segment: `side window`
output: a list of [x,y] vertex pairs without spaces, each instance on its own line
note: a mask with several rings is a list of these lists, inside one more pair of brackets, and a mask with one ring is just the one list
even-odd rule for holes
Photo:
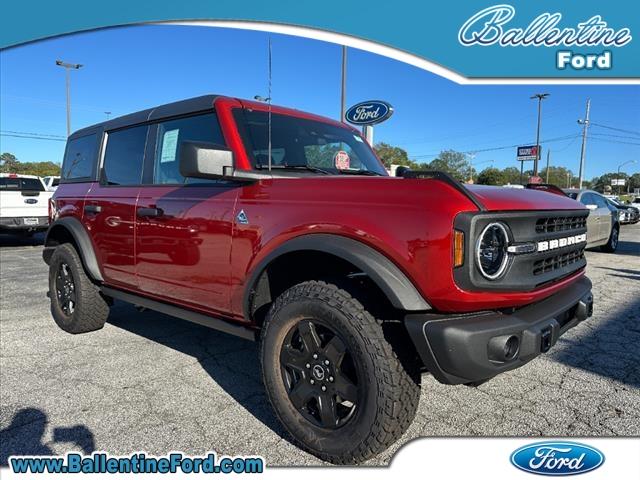
[[586,193],[581,196],[580,201],[583,205],[595,204],[592,194],[588,193]]
[[206,114],[166,121],[158,124],[153,180],[153,184],[215,183],[215,180],[211,180],[184,178],[179,172],[179,153],[182,142],[189,141],[203,142],[224,145],[224,138],[215,112]]
[[609,208],[605,199],[599,195],[593,195],[592,193],[592,197],[594,198],[595,203],[598,207],[599,208]]
[[65,180],[88,179],[92,176],[94,163],[96,161],[97,145],[97,134],[91,134],[68,141],[61,171],[61,179],[64,183]]
[[134,127],[108,133],[106,149],[104,159],[102,181],[108,185],[141,185],[143,163],[148,126],[144,125],[142,126]]

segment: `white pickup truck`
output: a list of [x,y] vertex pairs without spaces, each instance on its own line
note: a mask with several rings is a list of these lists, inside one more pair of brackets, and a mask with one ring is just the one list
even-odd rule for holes
[[31,175],[11,174],[2,173],[0,177],[0,233],[11,233],[29,236],[38,231],[47,230],[49,222],[48,215],[49,201],[54,192],[47,191],[40,177]]

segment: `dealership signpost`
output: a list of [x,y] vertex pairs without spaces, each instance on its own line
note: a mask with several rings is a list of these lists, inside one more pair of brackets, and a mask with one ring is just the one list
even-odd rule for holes
[[[521,146],[517,147],[517,161],[521,162],[520,179],[520,183],[523,184],[523,166],[525,161],[534,161],[540,157],[541,150],[539,145],[529,145],[525,146]],[[533,173],[536,175],[536,172]]]

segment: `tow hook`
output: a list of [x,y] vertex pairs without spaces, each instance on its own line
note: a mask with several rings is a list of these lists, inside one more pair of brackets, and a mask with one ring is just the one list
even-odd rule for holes
[[552,345],[552,329],[551,327],[547,327],[541,331],[541,347],[540,349],[541,353],[545,353],[549,351]]

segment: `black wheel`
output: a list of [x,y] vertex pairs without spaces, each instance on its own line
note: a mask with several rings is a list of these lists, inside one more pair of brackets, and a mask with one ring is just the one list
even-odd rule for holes
[[607,243],[601,247],[602,250],[609,253],[614,253],[617,248],[619,240],[619,225],[614,225],[611,231],[609,239]]
[[361,462],[382,452],[404,433],[414,418],[420,395],[419,376],[409,374],[403,367],[384,335],[380,323],[369,314],[361,304],[348,293],[334,285],[316,281],[309,281],[297,285],[284,292],[272,305],[262,331],[261,355],[263,378],[269,399],[279,419],[301,446],[317,456],[332,463],[345,464]]
[[101,295],[97,286],[91,282],[85,272],[81,261],[74,247],[70,243],[57,246],[52,256],[49,267],[49,288],[51,303],[51,313],[57,325],[62,329],[70,333],[83,333],[97,330],[103,327],[109,312],[109,307],[106,301]]

